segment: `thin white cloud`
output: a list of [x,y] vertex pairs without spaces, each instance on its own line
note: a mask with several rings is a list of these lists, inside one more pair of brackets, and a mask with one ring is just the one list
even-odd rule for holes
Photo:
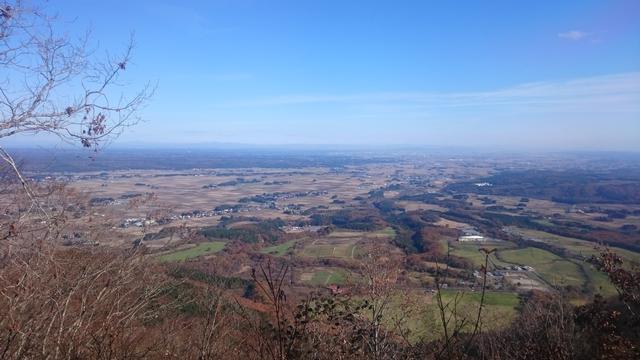
[[586,32],[578,30],[572,30],[566,32],[558,33],[558,37],[564,39],[575,41],[577,41],[585,39],[590,36],[590,34]]
[[261,98],[252,100],[221,104],[214,107],[232,109],[272,107],[324,104],[337,106],[379,107],[386,107],[390,109],[409,109],[416,111],[448,108],[473,109],[480,107],[525,107],[533,111],[586,111],[609,112],[636,112],[640,115],[640,72],[627,73],[574,79],[565,81],[552,81],[529,83],[490,91],[446,93],[424,92],[398,92],[335,94],[295,94]]

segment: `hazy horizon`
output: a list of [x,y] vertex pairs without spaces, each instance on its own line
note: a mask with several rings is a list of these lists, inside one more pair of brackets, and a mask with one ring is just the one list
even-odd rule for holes
[[[95,52],[118,52],[134,30],[136,42],[133,59],[125,72],[127,88],[133,91],[148,81],[159,84],[154,98],[139,114],[144,121],[125,131],[112,147],[181,147],[226,144],[250,146],[420,146],[480,148],[533,151],[640,151],[640,20],[640,1],[509,2],[505,1],[459,4],[420,2],[395,3],[293,2],[262,3],[253,1],[127,2],[90,3],[82,1],[44,5],[69,21],[68,30],[75,33],[91,27],[94,39],[100,40]],[[22,147],[59,146],[59,140],[43,134],[2,140],[5,146]]]
[[237,154],[254,154],[258,155],[273,154],[328,154],[388,156],[416,155],[420,156],[424,155],[451,156],[485,155],[498,156],[558,156],[563,157],[572,156],[623,157],[640,158],[640,150],[595,149],[582,148],[530,148],[498,146],[430,145],[393,144],[261,144],[239,143],[188,143],[184,144],[170,143],[141,144],[119,142],[105,145],[97,151],[89,150],[70,144],[61,142],[53,144],[18,144],[6,148],[18,155],[30,152],[36,153],[71,154],[89,159],[99,158],[106,155],[142,153],[159,153],[173,152],[186,153],[190,152],[211,153],[222,153],[233,152]]

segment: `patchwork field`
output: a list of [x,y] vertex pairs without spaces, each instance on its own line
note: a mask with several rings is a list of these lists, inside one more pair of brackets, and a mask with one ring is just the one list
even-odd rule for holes
[[[355,196],[366,194],[383,183],[385,176],[377,180],[372,178],[365,182],[346,173],[328,173],[326,168],[306,168],[303,172],[296,169],[230,169],[194,171],[157,171],[153,170],[123,171],[114,171],[105,176],[94,173],[78,173],[79,179],[74,181],[73,186],[95,197],[110,197],[118,200],[123,195],[141,193],[155,193],[159,202],[153,205],[164,204],[176,211],[207,210],[223,204],[238,204],[240,199],[267,193],[289,193],[313,191],[326,191],[332,193],[319,196],[310,196],[285,199],[277,202],[283,206],[293,202],[306,208],[317,206],[339,209],[342,205],[333,203],[336,198],[349,204]],[[145,209],[134,209],[119,207],[128,216],[142,216]],[[248,212],[259,216],[260,210],[256,209]],[[279,216],[288,217],[279,210]]]
[[344,230],[338,230],[331,233],[328,236],[319,238],[307,243],[299,254],[303,256],[321,258],[330,258],[355,259],[359,254],[359,250],[368,243],[377,241],[392,240],[395,236],[395,232],[391,227],[377,231],[367,232]]
[[[545,289],[545,284],[555,286],[572,286],[578,289],[585,289],[592,293],[600,293],[604,295],[615,295],[615,290],[608,280],[605,274],[596,270],[592,265],[583,260],[560,257],[550,252],[536,248],[517,248],[515,244],[504,242],[480,243],[469,243],[449,242],[449,248],[452,255],[464,258],[471,262],[477,269],[484,264],[484,256],[478,249],[483,248],[497,248],[496,252],[489,257],[489,270],[496,268],[507,268],[513,265],[530,266],[534,268],[533,272],[510,273],[504,277],[508,283],[524,290],[529,289]],[[581,243],[572,246],[579,246],[580,250],[590,249],[586,242],[572,239]],[[442,247],[446,249],[447,244],[445,242]],[[629,252],[633,255],[637,254]]]
[[[446,166],[423,166],[419,163],[376,164],[346,167],[199,169],[180,171],[136,170],[74,175],[73,185],[97,200],[112,199],[94,207],[96,213],[109,218],[131,220],[134,224],[148,217],[152,209],[165,209],[172,214],[169,223],[152,223],[148,226],[116,224],[124,246],[145,233],[158,233],[162,228],[183,226],[195,229],[216,226],[220,229],[257,231],[252,241],[232,236],[209,238],[216,241],[186,245],[169,252],[161,252],[173,242],[183,242],[178,236],[156,238],[144,244],[156,252],[159,261],[176,262],[199,258],[204,262],[212,260],[208,256],[222,250],[228,242],[255,255],[256,251],[265,255],[285,258],[298,268],[292,276],[302,284],[316,286],[347,283],[357,277],[354,265],[375,247],[401,258],[421,247],[411,235],[415,228],[400,210],[433,226],[464,231],[472,229],[481,234],[498,234],[508,224],[513,237],[543,242],[566,249],[568,254],[556,254],[536,248],[518,248],[517,241],[511,242],[498,240],[479,243],[464,243],[453,241],[455,230],[429,241],[440,241],[440,255],[448,253],[469,261],[451,265],[456,278],[448,284],[450,290],[469,291],[478,285],[469,275],[469,270],[478,270],[486,260],[480,248],[497,249],[489,258],[489,271],[501,270],[491,280],[491,289],[515,289],[521,293],[533,289],[551,291],[553,286],[570,286],[585,296],[595,293],[614,294],[606,276],[582,260],[598,253],[591,242],[523,228],[528,224],[504,222],[483,215],[529,216],[530,221],[552,227],[556,218],[577,219],[590,223],[597,214],[576,211],[577,206],[518,196],[481,195],[473,193],[457,194],[441,190],[462,179],[489,175],[491,167],[472,161],[449,161]],[[418,289],[433,289],[433,258],[425,258],[418,264],[424,268],[405,268],[409,286]],[[628,262],[640,264],[640,253],[614,248]],[[244,276],[255,264],[251,262],[262,257],[250,256],[243,259]],[[393,204],[394,217],[375,203],[380,199]],[[135,206],[130,205],[150,193],[156,194],[150,202]],[[498,318],[508,312],[505,304],[490,304],[497,307]],[[360,231],[352,229],[374,228],[383,224],[388,227],[373,231]],[[623,218],[612,222],[599,224],[604,227],[620,225]],[[533,271],[515,268],[514,265],[534,267]],[[419,293],[422,301],[431,294]],[[362,222],[356,226],[343,220]],[[626,219],[632,221],[636,215],[628,214]],[[303,238],[291,240],[295,235]]]
[[304,256],[322,258],[336,258],[353,259],[356,255],[357,243],[360,239],[356,238],[348,238],[346,239],[335,240],[325,239],[319,239],[306,246],[301,254]]

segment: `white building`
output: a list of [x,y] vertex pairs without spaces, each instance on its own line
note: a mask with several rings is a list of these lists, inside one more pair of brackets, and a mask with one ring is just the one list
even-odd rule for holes
[[458,239],[459,242],[482,242],[486,241],[485,237],[480,235],[467,235],[463,236],[460,236]]

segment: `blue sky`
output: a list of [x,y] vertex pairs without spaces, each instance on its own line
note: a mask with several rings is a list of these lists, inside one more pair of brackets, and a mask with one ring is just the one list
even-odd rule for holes
[[[134,30],[137,46],[126,78],[133,89],[149,80],[158,82],[157,94],[142,113],[145,121],[121,137],[117,145],[180,144],[201,143],[407,145],[467,146],[545,149],[591,149],[640,151],[640,1],[308,1],[143,1],[71,1],[49,2],[45,7],[72,22],[73,30],[91,27],[99,51],[118,51]],[[23,144],[33,139],[19,139]]]

